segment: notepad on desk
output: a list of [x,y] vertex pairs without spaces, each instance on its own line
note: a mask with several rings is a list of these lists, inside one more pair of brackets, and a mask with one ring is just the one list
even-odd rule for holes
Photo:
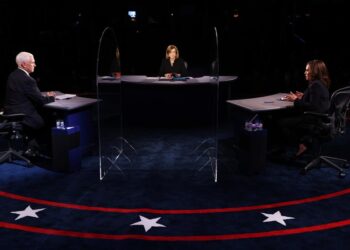
[[172,81],[186,81],[191,78],[188,77],[174,77],[173,76]]
[[187,81],[187,80],[191,78],[189,77],[174,77],[170,78],[164,77],[159,77],[158,80],[161,81]]
[[57,100],[62,100],[69,99],[77,96],[75,95],[77,94],[59,94],[61,95],[56,95],[55,98]]

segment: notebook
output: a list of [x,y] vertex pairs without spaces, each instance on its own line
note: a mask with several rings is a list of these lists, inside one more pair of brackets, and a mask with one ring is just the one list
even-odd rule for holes
[[77,96],[75,95],[77,94],[59,94],[61,95],[56,95],[55,98],[57,100],[62,100],[69,99]]
[[191,78],[189,77],[175,77],[171,78],[163,77],[159,77],[158,80],[161,81],[187,81],[187,80]]

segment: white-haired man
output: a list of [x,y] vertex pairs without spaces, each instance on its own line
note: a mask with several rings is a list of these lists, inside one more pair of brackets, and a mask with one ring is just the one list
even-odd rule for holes
[[44,104],[55,101],[54,93],[48,91],[45,96],[40,92],[35,79],[30,76],[30,73],[33,73],[36,66],[34,57],[31,53],[25,52],[20,52],[16,57],[16,63],[18,67],[9,76],[7,82],[5,99],[4,112],[8,114],[22,113],[26,115],[23,121],[24,129],[28,135],[34,139],[40,134],[41,129],[44,128],[45,124],[44,120],[37,110]]

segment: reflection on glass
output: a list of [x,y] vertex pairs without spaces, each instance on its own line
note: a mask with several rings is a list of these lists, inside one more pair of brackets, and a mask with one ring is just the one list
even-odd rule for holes
[[211,61],[210,70],[210,77],[209,81],[212,89],[212,100],[211,111],[209,114],[211,117],[212,125],[209,130],[208,137],[203,140],[194,150],[200,153],[196,160],[204,159],[202,166],[197,170],[200,171],[207,166],[210,166],[213,174],[214,182],[218,182],[218,137],[217,135],[219,127],[219,56],[218,39],[218,35],[216,27],[214,27],[213,32],[214,39],[213,40],[214,49],[213,58]]
[[118,44],[115,33],[112,28],[108,27],[103,30],[100,38],[97,56],[96,73],[96,77],[97,99],[99,100],[98,107],[99,159],[99,177],[101,181],[111,169],[116,169],[118,172],[123,173],[122,169],[119,165],[121,161],[131,162],[128,156],[124,154],[123,145],[128,142],[123,138],[122,121],[121,81],[120,80],[121,76],[120,55]]

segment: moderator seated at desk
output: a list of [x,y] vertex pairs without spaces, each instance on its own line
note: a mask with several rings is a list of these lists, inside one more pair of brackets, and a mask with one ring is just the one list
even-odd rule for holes
[[44,107],[53,111],[56,117],[56,118],[63,119],[66,127],[72,127],[79,126],[80,130],[80,145],[84,153],[90,146],[94,144],[94,134],[92,118],[92,105],[97,103],[97,99],[76,96],[71,98],[62,100],[55,100],[55,102],[49,103],[44,105]]

